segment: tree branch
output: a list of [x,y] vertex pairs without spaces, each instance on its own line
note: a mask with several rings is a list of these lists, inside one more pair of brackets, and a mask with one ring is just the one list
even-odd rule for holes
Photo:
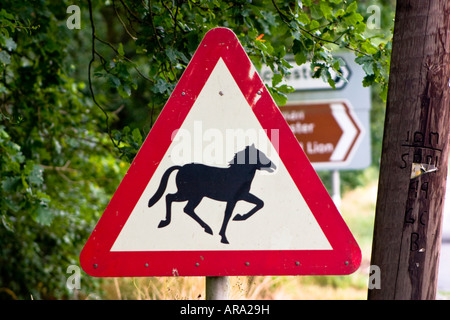
[[[300,31],[309,35],[313,38],[319,40],[319,41],[337,45],[340,46],[343,45],[337,41],[340,37],[336,40],[328,40],[316,35],[312,31],[312,30],[308,30],[299,25],[296,19],[289,19],[279,8],[275,1],[276,0],[272,0],[272,3],[280,16],[281,20],[292,30],[296,31],[294,27],[290,24],[291,20],[295,22]],[[359,50],[359,49],[351,47],[351,46],[347,44],[344,47],[352,51],[359,53],[363,55],[368,56],[368,54]],[[317,28],[315,29],[314,30],[317,30]]]
[[130,15],[134,17],[138,22],[142,22],[142,20],[129,8],[123,0],[119,0]]
[[118,19],[121,23],[124,28],[124,29],[129,36],[135,41],[137,40],[137,37],[133,36],[128,30],[125,24],[121,18],[117,10],[117,8],[115,4],[115,1],[113,0],[112,3],[113,3],[113,7],[117,17],[118,17]]
[[[126,56],[122,56],[124,59],[133,64],[133,67],[140,76],[144,79],[152,83],[154,83],[155,82],[151,79],[147,77],[135,66],[133,61],[127,57]],[[118,51],[112,44],[105,40],[101,39],[95,35],[95,39],[104,44],[110,47],[116,54],[120,56],[120,54]],[[98,54],[100,58],[104,60],[105,59],[96,52],[97,56]]]
[[49,166],[40,164],[38,165],[44,169],[57,171],[68,172],[77,172],[77,170],[70,168],[69,167],[69,166],[71,162],[69,159],[64,165],[65,166],[60,167],[54,166]]
[[109,117],[105,109],[97,102],[93,89],[91,75],[91,69],[92,65],[95,61],[95,56],[97,53],[95,49],[95,44],[96,36],[95,27],[93,19],[92,4],[91,0],[88,0],[89,9],[89,13],[91,28],[91,43],[92,49],[91,47],[92,52],[91,59],[88,66],[88,77],[90,93],[94,103],[103,113],[105,115],[106,125],[106,129],[111,141],[116,148],[118,148],[118,146],[113,139],[111,134],[111,130],[109,124]]

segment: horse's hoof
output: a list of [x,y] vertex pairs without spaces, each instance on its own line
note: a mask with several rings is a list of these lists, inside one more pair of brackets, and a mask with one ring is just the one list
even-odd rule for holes
[[170,225],[170,221],[164,220],[160,221],[160,222],[158,226],[158,228],[162,228],[167,226],[169,223]]
[[228,240],[226,238],[222,237],[221,242],[221,243],[228,244],[229,244]]
[[213,233],[212,229],[208,226],[204,227],[205,232],[211,235],[213,235]]
[[233,219],[233,221],[241,221],[245,220],[245,216],[240,214],[237,214]]

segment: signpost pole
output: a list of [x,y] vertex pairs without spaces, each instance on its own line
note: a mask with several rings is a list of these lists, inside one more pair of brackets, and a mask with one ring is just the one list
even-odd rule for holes
[[228,300],[229,298],[230,280],[228,276],[222,276],[220,277],[206,277],[206,300]]
[[339,208],[341,203],[340,182],[340,175],[339,170],[333,170],[332,173],[332,198],[337,208]]

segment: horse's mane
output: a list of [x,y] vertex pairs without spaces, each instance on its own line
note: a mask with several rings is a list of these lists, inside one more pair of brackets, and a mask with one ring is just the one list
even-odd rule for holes
[[[248,146],[243,150],[240,151],[236,153],[235,154],[232,160],[228,162],[229,166],[231,166],[239,164],[248,164],[249,160],[250,148],[252,148],[257,152],[259,151],[252,145],[253,146]],[[244,163],[239,163],[239,161],[242,161],[242,153],[244,153]]]
[[[228,165],[231,166],[236,165],[237,163],[238,153],[236,153],[233,158],[233,159],[228,162]],[[241,150],[240,152],[242,152]]]

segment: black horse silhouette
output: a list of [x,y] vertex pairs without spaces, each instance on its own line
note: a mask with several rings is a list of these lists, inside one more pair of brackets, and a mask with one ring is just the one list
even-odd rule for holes
[[227,202],[224,218],[219,234],[221,237],[221,242],[227,244],[229,243],[225,235],[227,226],[236,203],[240,200],[246,201],[256,205],[244,215],[238,214],[232,219],[236,221],[247,219],[264,206],[264,202],[249,192],[256,170],[265,170],[272,172],[276,167],[266,155],[252,145],[239,152],[237,152],[227,168],[213,167],[202,164],[192,163],[181,166],[173,166],[166,170],[161,180],[159,187],[153,196],[149,201],[148,206],[151,207],[162,197],[166,188],[169,176],[174,170],[178,170],[176,177],[176,185],[178,189],[176,193],[166,195],[166,218],[159,223],[158,228],[164,227],[170,224],[171,220],[171,206],[172,202],[176,202],[189,201],[184,208],[184,212],[194,219],[203,227],[205,232],[212,235],[213,233],[211,229],[194,211],[204,197],[220,201]]

